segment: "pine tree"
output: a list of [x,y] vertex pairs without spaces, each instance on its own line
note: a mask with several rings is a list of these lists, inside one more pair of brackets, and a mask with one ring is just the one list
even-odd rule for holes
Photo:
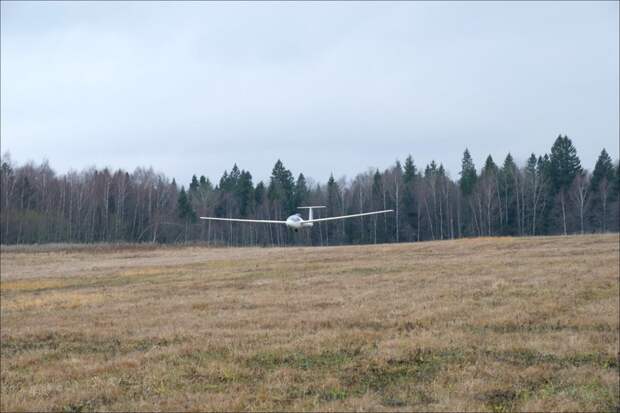
[[464,196],[468,196],[472,193],[476,183],[477,179],[477,173],[471,156],[467,148],[466,148],[463,155],[462,164],[462,168],[460,173],[461,177],[460,182],[460,187],[462,192]]
[[[405,232],[409,236],[406,238],[410,241],[417,240],[418,228],[418,207],[416,201],[415,190],[414,186],[417,174],[416,167],[411,155],[408,155],[405,161],[403,175],[402,213],[404,217],[405,227]],[[416,233],[416,237],[412,235]]]
[[593,192],[598,192],[600,184],[604,181],[606,181],[611,184],[614,178],[614,169],[611,157],[608,154],[604,148],[600,154],[595,166],[590,183],[590,190]]
[[526,172],[528,176],[535,176],[536,172],[537,158],[533,152],[530,157],[528,159],[526,165]]
[[489,154],[481,171],[477,185],[478,197],[478,204],[480,215],[480,221],[482,229],[482,233],[485,233],[490,236],[494,234],[493,225],[495,220],[494,220],[491,213],[495,210],[494,206],[499,205],[501,206],[497,199],[498,189],[497,182],[498,168],[490,154]]
[[540,209],[540,205],[542,190],[542,183],[537,171],[537,163],[538,161],[536,156],[533,152],[529,158],[528,158],[525,169],[524,174],[527,190],[528,225],[527,226],[528,230],[531,235],[535,235],[536,231],[536,225],[538,210]]
[[187,243],[189,232],[190,224],[196,222],[197,218],[195,211],[193,210],[185,190],[182,185],[178,198],[177,203],[177,208],[178,216],[184,221],[185,225],[185,240]]
[[611,157],[608,154],[604,148],[600,154],[595,166],[590,183],[589,191],[591,195],[591,206],[589,220],[603,232],[607,230],[608,226],[608,213],[610,198],[612,195],[612,189],[614,178],[614,169]]
[[[438,205],[439,223],[439,238],[443,239],[447,236],[449,232],[446,226],[449,222],[448,187],[447,182],[448,180],[444,166],[441,162],[437,170],[437,184],[438,195],[436,201]],[[444,199],[446,203],[444,206]],[[451,225],[450,230],[451,232]]]
[[227,191],[230,189],[229,186],[229,179],[227,170],[225,170],[221,178],[220,179],[219,184],[217,189],[221,190],[222,191]]
[[575,178],[582,173],[581,164],[571,140],[566,136],[559,135],[551,149],[550,162],[551,188],[552,194],[559,200],[561,211],[563,234],[567,235],[566,204],[566,194],[571,186]]
[[560,134],[551,148],[550,162],[550,169],[552,185],[552,189],[556,194],[562,191],[566,191],[571,185],[575,177],[582,172],[581,164],[571,140],[566,136],[562,137]]
[[541,234],[548,234],[552,232],[552,226],[550,218],[553,206],[552,204],[553,198],[553,192],[551,188],[551,172],[550,159],[548,154],[544,154],[543,156],[539,156],[537,162],[536,170],[542,185],[540,220],[539,218]]
[[430,178],[436,176],[437,170],[437,165],[435,161],[433,160],[432,159],[431,163],[426,166],[424,173],[424,177],[426,178]]
[[[328,216],[332,216],[337,215],[339,210],[340,190],[338,183],[334,180],[333,174],[330,174],[330,177],[327,183],[327,211]],[[328,222],[327,227],[328,243],[330,239],[332,243],[340,241],[336,239],[336,229],[337,225],[336,223]]]
[[491,155],[488,155],[488,156],[485,162],[485,166],[483,168],[481,172],[481,176],[489,176],[489,175],[493,176],[498,173],[498,168],[493,159]]
[[254,189],[250,172],[242,170],[239,175],[236,194],[238,205],[239,203],[239,210],[241,217],[246,217],[250,215],[254,210],[254,204],[255,200]]
[[505,159],[502,167],[503,171],[507,176],[511,176],[515,174],[518,168],[517,167],[511,154],[509,153],[508,153]]
[[403,179],[404,183],[407,184],[412,183],[415,178],[416,174],[416,168],[411,155],[407,155],[409,156],[406,159],[404,168]]
[[199,183],[197,178],[195,174],[192,177],[191,183],[190,183],[189,187],[189,191],[190,193],[194,193],[198,190],[199,186]]
[[212,184],[208,178],[207,178],[203,175],[201,175],[199,182],[199,186],[201,191],[205,192],[213,190],[213,188]]
[[328,179],[327,186],[327,192],[328,208],[333,208],[332,214],[337,212],[337,206],[339,193],[339,189],[338,185],[333,176],[333,174],[330,174],[330,178]]
[[238,167],[236,163],[235,163],[229,175],[229,179],[231,187],[234,189],[236,186],[238,182],[241,175],[241,172]]
[[467,148],[466,148],[463,155],[462,164],[460,175],[459,185],[464,202],[461,207],[463,212],[463,219],[459,219],[459,234],[465,233],[476,234],[480,234],[480,227],[476,213],[475,202],[473,195],[477,180],[477,172],[472,158]]
[[259,206],[264,202],[265,192],[265,187],[264,183],[261,181],[256,185],[255,192],[255,203],[258,207]]
[[295,212],[296,208],[294,196],[294,179],[291,172],[285,168],[282,162],[278,159],[273,169],[268,190],[268,196],[271,201],[277,203],[282,214],[283,215],[289,215]]
[[518,202],[519,198],[518,185],[518,169],[511,154],[509,152],[505,159],[500,172],[501,192],[503,196],[503,211],[505,215],[503,220],[504,224],[503,233],[506,235],[515,235],[519,233],[519,207]]
[[294,193],[295,203],[296,206],[304,206],[308,197],[308,190],[306,180],[304,174],[300,173],[296,182],[295,187]]
[[177,205],[178,217],[185,221],[194,222],[197,220],[197,216],[190,203],[186,192],[183,186],[182,186],[178,196]]
[[394,168],[395,172],[400,176],[402,176],[403,171],[402,166],[399,160],[396,160]]
[[[373,176],[372,193],[372,208],[375,210],[379,210],[384,209],[385,203],[386,202],[383,178],[382,174],[377,169]],[[386,241],[386,222],[382,218],[381,223],[378,222],[380,218],[376,215],[372,217],[374,228],[374,242],[382,243]]]

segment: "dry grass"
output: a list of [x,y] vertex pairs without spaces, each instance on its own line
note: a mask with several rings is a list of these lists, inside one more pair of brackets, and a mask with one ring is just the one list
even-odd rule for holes
[[153,248],[89,248],[3,249],[1,264],[1,406],[2,411],[65,410],[341,410],[508,411],[517,410],[608,411],[618,409],[619,293],[619,235],[573,237],[499,238],[356,247],[261,249]]

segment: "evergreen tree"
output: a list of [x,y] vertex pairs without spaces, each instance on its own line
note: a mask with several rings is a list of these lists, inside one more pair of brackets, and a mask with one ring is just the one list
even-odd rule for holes
[[544,154],[543,156],[539,156],[536,168],[537,174],[543,186],[543,191],[541,197],[542,199],[540,219],[539,220],[541,229],[540,234],[548,234],[552,232],[552,228],[550,216],[551,216],[552,208],[553,193],[551,187],[551,168],[549,154]]
[[614,169],[611,157],[608,154],[604,148],[600,154],[595,166],[590,183],[589,191],[591,195],[591,207],[588,219],[594,226],[602,231],[606,231],[608,227],[609,204],[613,199],[612,189],[614,178]]
[[382,177],[379,171],[377,169],[373,176],[372,195],[373,209],[377,209],[381,207],[382,201]]
[[220,179],[219,184],[217,188],[218,189],[221,191],[226,191],[230,190],[229,185],[229,179],[227,170],[225,170],[221,178]]
[[227,170],[225,170],[222,175],[219,181],[219,185],[215,187],[217,196],[216,198],[214,212],[216,216],[223,217],[227,217],[231,215],[232,211],[231,198],[234,191],[235,187],[231,178]]
[[261,181],[256,185],[255,192],[255,203],[258,207],[259,206],[264,202],[265,192],[265,187],[264,183]]
[[471,156],[467,148],[466,148],[463,155],[462,164],[462,168],[460,173],[461,177],[460,182],[460,187],[462,192],[464,196],[468,196],[472,193],[476,183],[477,179],[477,173]]
[[[498,181],[497,177],[499,170],[491,155],[487,155],[484,167],[481,169],[480,176],[477,183],[477,194],[478,192],[477,203],[478,214],[480,225],[480,231],[483,235],[485,233],[490,236],[495,234],[496,230],[495,221],[495,212],[497,209],[501,210],[501,206],[498,197]],[[501,218],[498,222],[502,223]]]
[[290,170],[286,169],[281,161],[278,159],[273,169],[268,190],[268,196],[270,200],[278,205],[283,216],[292,214],[295,212],[296,208],[294,196],[294,179]]
[[594,193],[599,191],[599,187],[602,182],[605,181],[610,184],[612,184],[614,179],[614,168],[611,158],[604,148],[600,154],[595,166],[590,183],[590,190]]
[[416,201],[415,190],[414,186],[417,173],[415,165],[411,155],[408,155],[405,161],[403,175],[402,213],[404,218],[405,228],[405,233],[408,234],[407,240],[410,241],[417,240],[418,228],[418,207]]
[[525,169],[528,176],[535,176],[536,174],[536,168],[538,160],[534,153],[533,152],[529,158],[528,158]]
[[239,175],[236,194],[239,207],[239,212],[242,217],[246,217],[251,214],[254,210],[254,199],[255,201],[254,189],[250,172],[246,171],[241,171]]
[[552,185],[552,190],[556,193],[567,190],[571,185],[575,177],[582,172],[581,164],[571,140],[566,136],[562,137],[560,134],[551,148],[550,163],[550,170]]
[[511,154],[509,153],[508,153],[505,159],[502,167],[503,171],[507,176],[511,176],[515,174],[518,168],[517,167]]
[[518,202],[519,196],[517,184],[518,180],[518,169],[511,154],[508,152],[500,171],[500,181],[503,205],[503,211],[505,215],[503,221],[504,225],[503,230],[503,234],[508,235],[517,235],[519,231],[519,222],[518,218],[519,210],[517,202]]
[[[380,172],[377,169],[373,177],[372,192],[372,209],[377,210],[383,209],[384,201],[384,192],[382,176]],[[378,242],[381,243],[385,242],[385,226],[378,223],[379,218],[376,215],[372,217],[373,221],[374,229],[374,243]]]
[[241,176],[241,172],[238,167],[236,163],[235,163],[230,173],[225,170],[220,180],[219,189],[224,192],[235,193],[237,189],[238,182]]
[[540,203],[542,191],[541,181],[536,171],[537,161],[536,154],[532,153],[527,161],[524,172],[524,178],[526,182],[527,193],[525,198],[527,205],[527,230],[531,235],[535,235],[536,231],[536,224],[538,211],[540,208]]
[[193,223],[197,220],[197,216],[190,203],[186,191],[182,185],[177,201],[177,209],[179,218],[187,222]]
[[566,136],[559,135],[551,148],[550,163],[550,168],[551,188],[552,194],[559,202],[562,226],[564,235],[568,234],[567,233],[566,194],[571,186],[575,178],[582,173],[580,161],[571,140]]
[[463,219],[459,219],[459,234],[480,234],[480,227],[476,212],[476,203],[473,194],[478,177],[474,163],[468,149],[466,148],[463,155],[462,164],[460,175],[459,185],[463,199],[460,209],[464,212],[461,214]]
[[195,174],[192,177],[191,183],[190,183],[189,187],[189,191],[190,193],[194,193],[198,190],[199,186],[200,186],[197,178]]
[[[327,183],[327,216],[333,216],[338,215],[340,203],[340,189],[338,184],[335,180],[332,173]],[[337,223],[333,222],[328,222],[327,225],[328,242],[335,243],[340,241],[337,237]]]
[[212,184],[208,178],[207,178],[203,175],[201,175],[199,183],[199,187],[201,191],[206,192],[213,190],[213,188]]
[[188,241],[189,234],[190,224],[196,222],[197,216],[191,205],[189,199],[183,186],[182,185],[177,201],[177,206],[178,216],[184,221],[185,235],[185,241]]
[[481,172],[481,176],[494,176],[498,173],[498,168],[493,159],[491,155],[488,155],[488,156],[485,162],[485,166],[483,168]]
[[395,172],[399,175],[397,176],[402,176],[403,171],[402,166],[399,160],[396,160],[394,168]]
[[446,176],[446,172],[444,167],[443,164],[440,164],[438,169],[437,170],[437,175],[441,177],[445,177]]
[[236,187],[241,175],[241,172],[238,167],[236,163],[233,166],[229,175],[229,179],[233,188]]
[[[327,192],[328,208],[337,208],[338,199],[339,193],[339,189],[338,185],[333,176],[333,174],[330,174],[330,178],[328,179],[327,186]],[[330,212],[333,214],[337,212],[336,210]]]
[[409,156],[406,159],[404,168],[403,179],[404,183],[407,184],[412,183],[415,178],[416,174],[416,168],[411,155],[407,155]]
[[295,202],[296,206],[304,206],[308,197],[309,192],[307,186],[306,180],[303,174],[304,173],[300,173],[296,182],[294,194]]
[[436,176],[437,172],[437,165],[435,161],[433,159],[430,164],[426,166],[424,173],[424,177],[426,178],[430,178]]

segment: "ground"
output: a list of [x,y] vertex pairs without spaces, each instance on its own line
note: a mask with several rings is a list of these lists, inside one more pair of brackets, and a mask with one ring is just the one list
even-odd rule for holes
[[131,246],[81,246],[1,247],[1,406],[2,411],[62,410],[70,411],[107,410],[316,410],[531,411],[535,410],[602,411],[619,410],[619,236],[615,235],[521,238],[489,238],[390,245],[312,248],[232,248]]

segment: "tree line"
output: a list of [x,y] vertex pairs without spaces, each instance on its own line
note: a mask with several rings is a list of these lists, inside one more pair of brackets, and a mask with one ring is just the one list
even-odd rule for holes
[[[92,168],[58,176],[47,162],[16,165],[8,154],[2,155],[0,173],[1,191],[0,238],[1,244],[62,242],[81,243],[104,242],[141,242],[164,243],[199,242],[211,245],[243,246],[330,245],[420,241],[482,236],[525,236],[620,231],[620,174],[618,160],[615,164],[604,148],[591,172],[584,169],[570,138],[559,135],[548,153],[537,156],[532,154],[524,165],[517,165],[510,153],[498,165],[489,154],[479,171],[469,151],[465,149],[459,179],[452,179],[442,165],[434,161],[422,168],[417,167],[411,155],[382,171],[372,169],[359,174],[351,180],[330,178],[325,184],[315,183],[300,173],[296,176],[278,159],[267,182],[254,183],[251,173],[235,165],[215,182],[204,176],[194,176],[186,188],[151,168],[137,168],[133,173]],[[324,216],[350,214],[381,209],[394,209],[395,213],[318,224],[310,231],[292,232],[282,225],[226,223],[198,220],[199,216],[233,217],[283,220],[303,205],[327,205],[326,209],[316,211]]]

